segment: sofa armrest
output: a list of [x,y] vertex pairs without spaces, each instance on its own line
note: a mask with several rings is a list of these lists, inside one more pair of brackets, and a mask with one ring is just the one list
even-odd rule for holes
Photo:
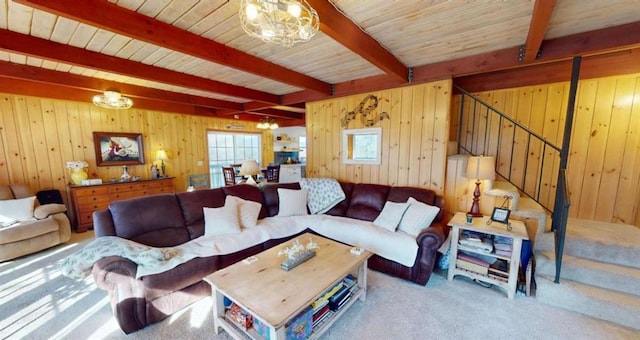
[[137,265],[131,261],[122,257],[116,256],[110,256],[97,261],[92,268],[92,272],[95,283],[99,288],[108,291],[115,318],[119,324],[121,329],[127,334],[134,332],[148,325],[147,316],[147,303],[144,297],[144,289],[142,281],[136,279]]
[[34,209],[34,217],[37,219],[44,219],[51,215],[59,213],[63,213],[67,211],[66,206],[63,204],[49,203],[51,204],[46,204],[38,206]]
[[436,222],[429,227],[421,231],[416,238],[418,245],[418,252],[411,280],[419,284],[424,285],[427,283],[434,268],[438,248],[441,246],[445,239],[445,234],[442,224]]
[[432,225],[424,229],[417,235],[416,240],[420,248],[428,249],[436,251],[441,246],[445,239],[445,235],[443,227],[441,223],[434,222]]
[[117,256],[110,256],[101,259],[95,262],[92,269],[93,278],[97,286],[104,290],[109,291],[116,289],[117,285],[121,283],[128,284],[129,280],[136,280],[137,265],[133,262],[123,257]]

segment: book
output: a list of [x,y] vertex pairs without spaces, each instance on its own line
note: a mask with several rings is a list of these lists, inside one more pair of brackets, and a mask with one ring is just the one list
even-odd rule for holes
[[458,258],[456,261],[456,267],[467,270],[477,273],[485,275],[488,273],[488,266],[483,266],[470,262],[463,260]]
[[467,262],[470,262],[483,267],[489,267],[490,263],[480,258],[463,252],[459,252],[457,256],[457,259],[459,259],[463,260]]

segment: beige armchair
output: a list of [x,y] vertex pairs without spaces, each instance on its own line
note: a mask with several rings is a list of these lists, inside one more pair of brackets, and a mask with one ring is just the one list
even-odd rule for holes
[[39,205],[35,197],[30,191],[28,186],[23,184],[12,184],[10,185],[0,185],[0,262],[36,252],[65,242],[69,240],[71,231],[69,219],[65,213],[67,208],[62,204],[49,204]]

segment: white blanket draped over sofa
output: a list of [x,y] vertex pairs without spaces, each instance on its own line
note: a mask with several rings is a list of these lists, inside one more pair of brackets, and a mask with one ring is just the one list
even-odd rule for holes
[[211,237],[203,236],[174,247],[158,248],[143,245],[133,241],[113,236],[99,237],[89,243],[81,250],[62,260],[59,264],[63,275],[76,279],[82,279],[90,275],[93,264],[99,259],[110,256],[122,256],[132,261],[138,265],[136,276],[138,278],[166,271],[194,258],[230,254],[257,245],[271,239],[283,238],[302,232],[308,228],[319,234],[350,245],[366,249],[382,257],[409,267],[413,266],[417,255],[418,246],[414,236],[400,231],[392,232],[376,226],[371,222],[342,217],[326,215],[307,215],[309,216],[270,217],[260,220],[255,227],[242,229],[241,233]]

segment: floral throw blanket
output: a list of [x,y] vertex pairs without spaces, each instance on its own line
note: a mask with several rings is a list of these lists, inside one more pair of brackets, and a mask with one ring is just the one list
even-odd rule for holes
[[337,204],[344,200],[346,196],[337,180],[329,178],[302,178],[299,183],[302,189],[306,189],[308,192],[308,206],[312,214],[322,214],[329,210]]
[[[75,279],[81,280],[88,276],[91,272],[93,264],[99,259],[110,256],[119,256],[124,257],[138,264],[138,271],[137,275],[141,277],[142,269],[152,269],[161,267],[170,262],[175,262],[170,260],[179,257],[181,251],[177,248],[170,247],[166,248],[157,248],[145,245],[129,240],[113,236],[107,236],[103,237],[99,237],[89,243],[79,251],[65,258],[59,262],[59,268],[65,276]],[[180,262],[187,261],[182,258]]]

